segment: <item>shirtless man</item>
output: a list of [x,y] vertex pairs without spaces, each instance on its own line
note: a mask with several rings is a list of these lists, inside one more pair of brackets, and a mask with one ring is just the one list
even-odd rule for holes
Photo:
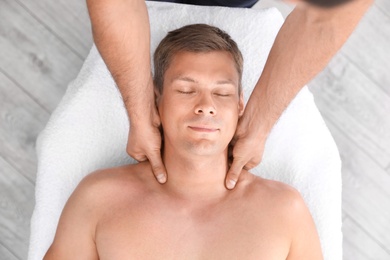
[[169,33],[159,45],[154,56],[155,70],[154,81],[157,107],[161,120],[164,143],[162,157],[170,178],[163,186],[156,182],[149,162],[96,171],[84,178],[69,199],[62,213],[54,241],[44,259],[239,259],[322,259],[320,244],[313,220],[298,191],[282,183],[263,179],[243,170],[235,190],[228,190],[224,183],[229,164],[228,147],[234,135],[238,121],[244,110],[243,96],[241,92],[242,56],[233,40],[225,33],[214,27],[206,25],[190,25]]
[[[324,68],[329,61],[343,45],[373,1],[374,0],[285,0],[297,4],[288,16],[276,37],[261,75],[252,91],[244,113],[239,121],[234,138],[232,154],[233,160],[225,179],[227,188],[234,189],[242,168],[251,169],[260,163],[267,138],[271,130],[285,109],[300,90]],[[161,136],[159,131],[160,121],[154,105],[150,60],[150,27],[147,8],[144,0],[87,0],[95,44],[114,79],[122,95],[131,125],[128,137],[127,152],[138,161],[149,160],[157,180],[163,184],[167,178],[167,173],[161,158]],[[251,7],[257,0],[158,0],[180,3]]]

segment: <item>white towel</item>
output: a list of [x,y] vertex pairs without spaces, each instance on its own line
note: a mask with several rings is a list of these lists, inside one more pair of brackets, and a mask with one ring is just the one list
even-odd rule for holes
[[[69,86],[66,93],[58,107],[53,113],[46,127],[37,140],[38,170],[36,184],[36,204],[31,223],[31,235],[29,253],[29,260],[41,259],[52,242],[63,206],[74,189],[83,177],[96,169],[116,166],[135,162],[126,155],[126,147],[129,124],[121,96],[97,50],[93,47],[78,76]],[[318,230],[325,259],[336,260],[342,258],[341,209],[341,167],[337,148],[314,103],[312,95],[305,86],[292,102],[273,129],[267,141],[262,163],[251,172],[267,178],[281,181],[293,186],[300,191],[312,214]],[[168,3],[148,2],[152,38],[151,45],[152,52],[167,32],[187,24],[196,23],[207,23],[217,26],[226,31],[235,39],[244,56],[244,68],[243,81],[245,100],[247,100],[261,72],[276,35],[284,20],[275,8],[261,10],[181,5]]]

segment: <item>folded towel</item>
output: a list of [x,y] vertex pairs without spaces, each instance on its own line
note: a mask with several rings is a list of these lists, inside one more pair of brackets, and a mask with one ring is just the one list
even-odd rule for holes
[[[29,253],[29,259],[41,259],[52,242],[63,206],[74,189],[83,177],[96,169],[116,166],[136,162],[126,154],[126,147],[129,124],[121,96],[113,80],[95,47],[93,47],[78,76],[69,86],[62,100],[52,115],[46,127],[37,140],[38,170],[36,184],[36,204],[31,223],[31,233]],[[267,141],[261,165],[255,168],[252,172],[266,178],[282,181],[293,186],[300,191],[312,214],[318,230],[325,258],[333,260],[341,259],[341,167],[337,148],[314,103],[311,93],[305,87],[292,102],[274,127]],[[227,31],[238,44],[244,56],[243,86],[245,98],[247,100],[261,72],[276,35],[284,20],[275,8],[260,10],[182,5],[167,3],[147,2],[151,26],[151,46],[152,52],[167,32],[187,24],[196,23],[208,23]]]

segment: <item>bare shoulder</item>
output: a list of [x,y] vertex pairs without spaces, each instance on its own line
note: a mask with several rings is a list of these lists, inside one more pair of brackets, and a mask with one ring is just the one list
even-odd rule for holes
[[289,229],[293,226],[296,219],[299,219],[302,214],[310,214],[301,195],[296,189],[289,185],[281,182],[267,179],[254,175],[246,171],[241,173],[242,179],[238,183],[237,187],[240,187],[242,196],[255,216],[258,216],[259,220],[266,222],[270,221],[273,223],[280,223],[280,227],[284,229]]
[[271,223],[278,223],[277,227],[283,227],[283,233],[289,237],[290,245],[288,260],[303,259],[322,259],[321,247],[317,231],[312,217],[301,195],[296,189],[291,186],[281,182],[266,179],[252,175],[250,183],[247,186],[250,200],[254,209],[259,211],[257,215],[264,214],[272,219]]
[[108,203],[114,201],[113,196],[117,195],[118,189],[124,189],[125,183],[129,183],[130,179],[126,177],[126,172],[132,178],[136,178],[136,176],[131,176],[131,172],[137,171],[137,167],[124,167],[102,170],[97,171],[88,175],[81,181],[67,201],[61,215],[53,242],[43,259],[98,259],[97,250],[95,244],[95,234],[97,224]]
[[[92,173],[83,178],[69,198],[62,212],[58,225],[54,241],[43,259],[98,259],[97,251],[95,243],[96,228],[102,217],[107,214],[107,211],[116,207],[127,198],[134,198],[130,195],[137,194],[142,188],[142,182],[140,178],[146,178],[148,169],[147,165],[127,165],[121,167],[99,170]],[[146,172],[145,176],[141,175]]]
[[149,163],[140,163],[138,164],[121,166],[117,167],[98,170],[87,175],[80,183],[78,188],[82,189],[85,193],[89,193],[98,199],[100,204],[103,204],[103,201],[111,199],[119,194],[123,197],[127,197],[124,195],[136,195],[137,193],[141,193],[146,190],[154,178]]
[[120,207],[121,203],[128,203],[131,199],[135,200],[145,192],[146,177],[148,172],[148,165],[136,164],[134,165],[126,165],[113,168],[101,169],[93,172],[84,177],[80,182],[69,198],[63,211],[63,215],[70,219],[76,220],[75,226],[83,223],[73,216],[83,215],[92,227],[93,230],[103,215],[106,215],[109,210]]
[[263,177],[256,176],[248,172],[246,172],[248,183],[246,186],[247,192],[249,198],[253,203],[271,207],[272,209],[276,210],[283,215],[288,212],[288,216],[292,216],[300,214],[303,212],[307,212],[307,208],[305,203],[300,193],[293,187],[287,184],[277,181],[261,178]]

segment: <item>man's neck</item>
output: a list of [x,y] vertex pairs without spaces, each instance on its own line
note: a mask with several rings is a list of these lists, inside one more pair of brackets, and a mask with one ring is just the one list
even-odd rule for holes
[[167,191],[180,198],[190,200],[194,199],[198,201],[219,199],[225,196],[228,191],[224,185],[225,181],[226,173],[228,169],[227,151],[215,156],[199,156],[189,155],[185,153],[178,153],[166,147],[164,150],[163,160],[168,174],[168,181],[164,185]]

